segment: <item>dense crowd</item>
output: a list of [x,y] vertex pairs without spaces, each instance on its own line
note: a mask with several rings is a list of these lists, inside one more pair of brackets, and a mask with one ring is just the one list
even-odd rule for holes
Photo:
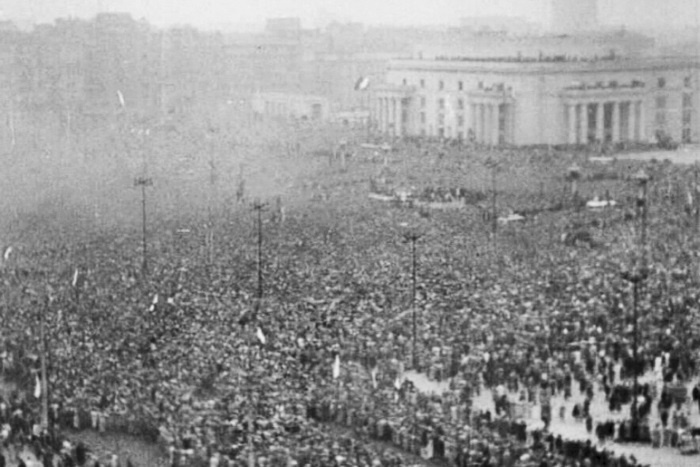
[[[576,417],[585,420],[600,437],[643,441],[642,430],[651,441],[656,412],[666,415],[657,421],[671,426],[687,407],[684,402],[674,411],[673,390],[696,375],[698,341],[693,321],[699,298],[688,285],[698,280],[692,256],[692,217],[684,210],[685,192],[677,190],[690,182],[681,169],[660,162],[644,167],[654,176],[649,193],[648,262],[650,273],[639,293],[639,360],[632,360],[631,286],[620,277],[620,270],[630,267],[641,218],[623,219],[624,209],[591,214],[572,208],[529,219],[522,226],[501,228],[494,237],[476,212],[416,214],[411,209],[372,205],[365,186],[354,191],[340,180],[363,179],[377,166],[358,163],[337,172],[332,165],[323,169],[320,202],[295,204],[291,199],[318,195],[301,188],[288,196],[285,215],[266,214],[263,230],[264,298],[256,300],[257,229],[247,203],[241,203],[211,226],[193,218],[154,218],[148,275],[139,270],[140,252],[127,228],[101,232],[58,231],[49,236],[37,232],[18,243],[3,261],[3,372],[31,389],[37,367],[39,312],[48,325],[51,420],[64,429],[116,430],[150,437],[164,444],[171,465],[245,465],[252,454],[260,465],[408,466],[432,456],[460,466],[510,466],[637,465],[636,460],[615,456],[601,445],[558,438],[546,430],[553,416],[546,400],[578,385],[583,395]],[[513,150],[497,154],[473,147],[467,155],[446,145],[396,144],[399,156],[431,168],[430,177],[447,188],[466,184],[458,178],[472,172],[472,191],[489,190],[486,156],[499,156],[499,210],[559,203],[569,187],[562,178],[571,157],[546,150]],[[416,298],[418,321],[415,361],[410,306],[412,268],[410,249],[400,241],[408,224],[426,236],[419,241]],[[636,189],[627,181],[611,180],[580,187],[586,196],[606,191],[634,212]],[[450,391],[442,396],[423,395],[401,376],[409,368],[452,383]],[[641,388],[639,409],[641,426],[630,426],[630,377],[656,370],[659,383]],[[626,411],[628,420],[611,430],[604,420],[591,420],[586,407],[592,397],[607,397],[612,413]],[[561,233],[583,225],[597,235],[603,248],[570,247],[559,241]],[[514,407],[523,400],[543,404],[543,427],[523,429]],[[474,394],[488,390],[497,395],[494,413],[473,406]],[[409,162],[394,174],[397,181],[416,182]],[[621,163],[615,167],[626,177],[633,168]],[[76,255],[71,243],[84,242],[84,252]],[[37,413],[40,404],[35,401],[23,411]],[[297,147],[288,157],[306,157]]]

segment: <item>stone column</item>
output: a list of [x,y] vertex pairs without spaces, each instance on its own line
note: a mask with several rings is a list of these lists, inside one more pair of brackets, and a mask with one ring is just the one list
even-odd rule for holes
[[477,136],[477,109],[476,104],[472,103],[470,103],[470,118],[469,127],[474,135],[475,139]]
[[596,128],[596,139],[603,143],[604,140],[604,102],[597,102]]
[[620,102],[613,102],[612,123],[611,121],[612,129],[612,142],[615,143],[620,141],[620,113],[621,115],[620,108]]
[[499,104],[491,104],[492,111],[491,128],[491,137],[493,145],[499,145]]
[[627,102],[628,112],[628,141],[637,141],[638,134],[637,129],[637,124],[638,120],[637,117],[637,113],[636,102],[632,101]]
[[574,104],[567,104],[566,106],[568,122],[567,136],[569,145],[573,145],[577,143],[576,132],[576,114],[577,106]]
[[485,117],[484,113],[485,113],[484,105],[481,103],[477,104],[477,109],[478,131],[476,136],[479,143],[485,143],[484,136],[484,123]]
[[645,101],[641,100],[637,103],[639,110],[638,124],[639,126],[639,141],[646,142],[646,124],[647,124],[646,120],[644,102]]
[[404,133],[402,132],[403,126],[403,98],[397,98],[396,101],[397,110],[396,127],[396,135],[400,137]]
[[380,132],[384,133],[386,131],[385,128],[385,112],[384,99],[385,98],[382,97],[378,98],[378,127],[380,131]]

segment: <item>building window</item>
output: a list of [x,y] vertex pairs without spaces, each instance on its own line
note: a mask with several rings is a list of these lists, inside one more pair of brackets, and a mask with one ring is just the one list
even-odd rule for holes
[[421,88],[425,88],[425,81],[426,80],[422,79],[420,81],[420,86]]
[[463,81],[459,81],[458,84],[458,89],[459,91],[463,91]]
[[684,87],[689,88],[692,86],[692,77],[690,76],[686,76],[684,79]]
[[420,122],[421,124],[425,124],[426,122],[426,114],[425,112],[421,112],[420,115]]
[[444,110],[445,106],[445,101],[442,97],[441,99],[438,99],[438,107],[440,110]]
[[439,90],[444,90],[444,81],[439,81]]
[[426,99],[425,97],[421,97],[420,100],[421,108],[425,108],[426,106]]
[[666,79],[662,77],[663,78],[658,78],[657,85],[658,83],[658,88],[664,88],[666,84]]
[[457,102],[458,110],[463,110],[464,108],[464,100],[459,98]]
[[458,115],[457,123],[458,127],[463,127],[464,125],[464,117],[460,115],[459,117]]

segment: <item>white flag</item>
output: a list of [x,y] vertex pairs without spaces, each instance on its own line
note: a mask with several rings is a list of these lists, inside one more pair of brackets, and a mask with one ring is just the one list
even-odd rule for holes
[[395,388],[397,391],[400,390],[401,386],[401,382],[398,376],[396,377],[394,384]]
[[6,262],[9,258],[9,257],[13,250],[13,247],[11,246],[7,248],[6,249],[4,253],[4,259]]
[[261,344],[265,345],[266,343],[266,337],[263,332],[261,328],[258,325],[256,332],[257,337]]
[[333,378],[336,379],[339,377],[340,373],[340,360],[339,355],[336,355],[335,360],[333,366]]
[[34,397],[38,399],[39,398],[41,397],[41,383],[40,379],[38,375],[36,375],[36,383],[34,393]]
[[125,101],[122,92],[119,90],[117,90],[117,93],[120,104],[123,109],[125,106]]
[[79,270],[76,268],[73,276],[72,285],[75,288],[77,286],[79,277]]
[[372,384],[375,389],[376,389],[378,385],[377,382],[376,375],[377,377],[377,368],[375,367],[373,368],[372,368],[370,372],[372,380]]
[[149,311],[154,311],[157,304],[159,300],[158,294],[155,294],[153,298],[151,308],[150,306]]

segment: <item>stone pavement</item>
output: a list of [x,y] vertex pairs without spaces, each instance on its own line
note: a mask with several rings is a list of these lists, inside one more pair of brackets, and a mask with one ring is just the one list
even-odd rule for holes
[[[670,447],[655,449],[649,445],[635,444],[621,444],[606,442],[605,448],[618,454],[628,456],[633,454],[640,463],[656,467],[696,467],[700,465],[700,455],[681,455],[678,449]],[[584,395],[579,392],[578,384],[574,384],[571,398],[567,401],[561,396],[551,398],[553,419],[550,425],[550,432],[565,439],[576,440],[591,440],[596,446],[601,446],[594,434],[590,436],[586,431],[584,421],[575,421],[571,415],[575,403],[583,403]],[[610,413],[602,391],[596,388],[590,410],[594,425],[600,421],[621,420],[630,413],[630,404],[624,405],[621,412],[614,414]],[[405,373],[404,377],[412,381],[421,392],[441,394],[449,389],[449,383],[431,381],[423,374],[409,371]],[[489,410],[495,414],[495,406],[493,400],[493,393],[489,390],[482,390],[480,395],[474,399],[474,410]],[[535,403],[527,420],[528,426],[543,427],[540,417],[541,406]],[[700,427],[700,414],[696,403],[690,407],[690,425]],[[651,426],[654,426],[659,419],[656,403],[652,403]],[[640,384],[653,381],[653,376],[649,374],[640,379]],[[565,417],[563,421],[558,417],[561,406],[565,406]],[[509,393],[509,400],[517,400],[515,393]],[[690,389],[698,379],[686,384]]]

